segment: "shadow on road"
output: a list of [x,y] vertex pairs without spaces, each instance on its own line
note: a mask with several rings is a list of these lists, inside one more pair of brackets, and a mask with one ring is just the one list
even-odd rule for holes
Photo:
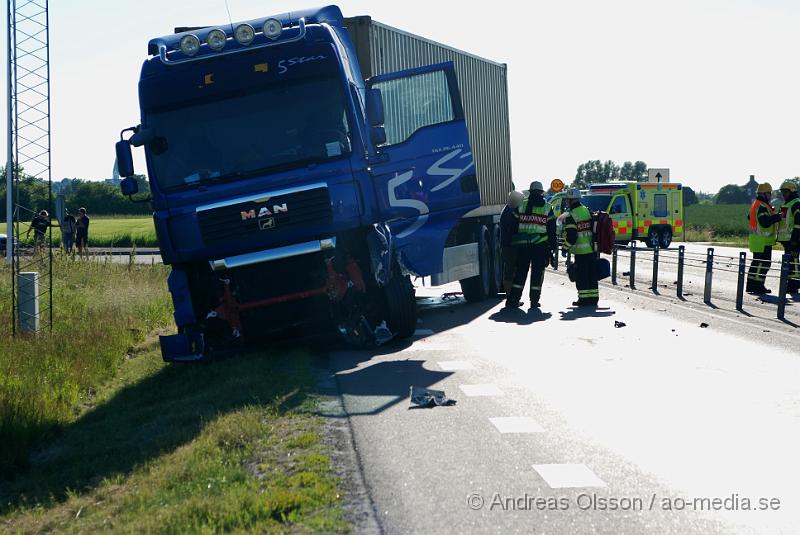
[[81,492],[97,485],[105,479],[128,475],[134,469],[175,450],[196,438],[208,424],[223,415],[248,405],[263,404],[274,406],[281,413],[297,407],[306,400],[306,393],[313,385],[309,352],[289,351],[280,355],[261,352],[210,363],[160,366],[155,359],[132,364],[140,367],[145,376],[129,378],[131,383],[68,426],[31,456],[30,466],[12,481],[0,481],[0,515],[24,503],[45,505],[65,501],[72,492]]
[[538,308],[531,308],[526,312],[520,308],[505,308],[505,307],[488,317],[490,320],[503,323],[511,323],[521,325],[529,325],[550,319],[553,315],[549,312],[543,312]]
[[609,317],[615,314],[615,312],[609,308],[572,307],[565,312],[563,311],[559,312],[561,321],[574,321],[578,319],[592,317]]

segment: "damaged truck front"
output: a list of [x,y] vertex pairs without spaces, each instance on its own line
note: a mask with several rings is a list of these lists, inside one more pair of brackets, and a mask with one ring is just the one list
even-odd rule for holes
[[[417,319],[415,295],[410,276],[430,276],[438,283],[460,280],[469,298],[480,299],[497,290],[499,266],[494,230],[498,206],[483,207],[454,61],[443,61],[363,78],[364,50],[357,50],[346,24],[371,24],[370,18],[344,19],[336,6],[321,8],[223,26],[189,29],[151,41],[139,84],[141,124],[123,131],[115,149],[123,193],[137,200],[131,146],[143,146],[151,188],[151,202],[163,261],[173,268],[168,280],[179,334],[161,337],[162,355],[166,361],[198,360],[290,332],[338,331],[350,344],[367,345],[414,334]],[[510,178],[502,177],[501,189],[510,189]]]

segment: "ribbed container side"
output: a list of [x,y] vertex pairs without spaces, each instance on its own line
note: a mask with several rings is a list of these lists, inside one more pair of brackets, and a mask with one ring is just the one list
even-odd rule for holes
[[480,189],[482,206],[503,205],[512,186],[509,114],[507,88],[506,65],[493,62],[374,21],[367,17],[346,18],[345,24],[355,45],[363,74],[367,77],[449,61],[453,61],[457,75],[471,143],[475,160],[476,172]]

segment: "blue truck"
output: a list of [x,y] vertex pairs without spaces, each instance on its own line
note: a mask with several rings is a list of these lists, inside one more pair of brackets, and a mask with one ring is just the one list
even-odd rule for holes
[[[377,22],[366,16],[344,18],[338,6],[329,6],[214,27],[176,28],[174,34],[150,40],[139,83],[140,125],[123,130],[115,147],[122,191],[134,201],[150,201],[163,261],[172,267],[168,281],[178,333],[160,338],[165,361],[192,361],[289,336],[331,331],[351,344],[364,346],[413,335],[418,320],[412,277],[428,277],[433,286],[459,280],[466,299],[474,302],[496,294],[502,285],[498,219],[511,183],[506,67]],[[139,200],[131,147],[144,147],[151,197]]]

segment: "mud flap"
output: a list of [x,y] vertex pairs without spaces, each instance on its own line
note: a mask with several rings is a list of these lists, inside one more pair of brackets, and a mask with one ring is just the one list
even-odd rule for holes
[[205,346],[203,333],[194,332],[186,332],[175,335],[165,336],[160,336],[159,339],[163,360],[166,362],[194,362],[206,359],[204,352]]

